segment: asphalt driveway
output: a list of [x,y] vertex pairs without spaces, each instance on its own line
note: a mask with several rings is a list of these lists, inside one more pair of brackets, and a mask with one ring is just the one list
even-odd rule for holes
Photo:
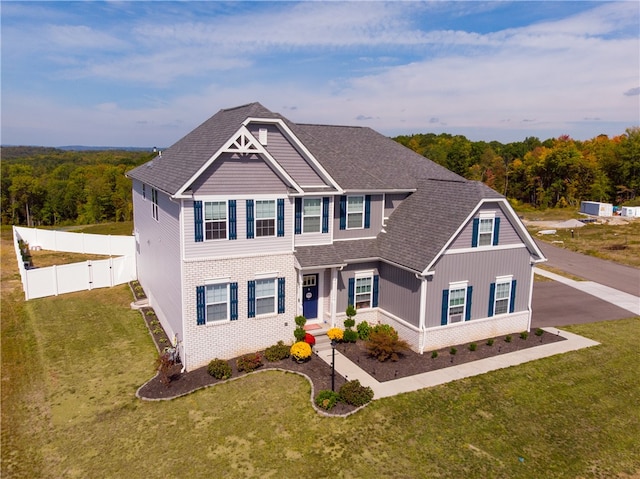
[[[533,288],[532,309],[532,328],[567,325],[619,319],[631,317],[632,313],[603,300],[556,281],[536,281]],[[538,244],[548,260],[546,264],[560,270],[587,280],[599,283],[636,296],[640,296],[640,270],[630,267],[573,252],[539,241]]]

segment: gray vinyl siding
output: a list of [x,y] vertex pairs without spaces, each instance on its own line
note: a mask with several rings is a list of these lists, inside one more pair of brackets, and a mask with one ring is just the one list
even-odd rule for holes
[[530,253],[524,248],[501,250],[486,250],[475,252],[443,255],[434,266],[435,274],[427,287],[427,304],[426,327],[440,326],[442,299],[442,291],[449,288],[449,282],[468,281],[468,285],[473,287],[471,319],[487,318],[490,290],[490,285],[499,276],[513,275],[513,279],[517,280],[516,297],[514,312],[528,310],[528,305],[531,276]]
[[148,297],[152,306],[167,329],[170,337],[174,334],[182,335],[181,323],[182,309],[181,304],[182,300],[180,248],[179,205],[170,200],[168,196],[158,191],[158,222],[152,216],[151,186],[146,185],[146,201],[142,197],[142,183],[133,180],[134,228],[137,233],[137,262],[138,278]]
[[[246,238],[246,199],[255,199],[250,196],[243,198],[234,197],[236,201],[236,223],[237,239],[233,240],[226,239],[209,241],[195,242],[193,200],[183,200],[184,232],[185,259],[210,259],[218,257],[241,256],[246,256],[270,253],[283,253],[292,251],[293,219],[293,200],[283,195],[274,195],[272,199],[285,198],[285,234],[282,238],[277,236]],[[204,197],[202,201],[213,201],[213,197]],[[228,197],[216,197],[215,200],[228,200]]]
[[[315,233],[304,233],[296,234],[294,238],[295,246],[307,246],[329,244],[332,242],[332,229],[334,225],[329,217],[329,231],[326,233],[319,232]],[[329,196],[329,216],[333,210],[335,202],[335,197]],[[320,195],[318,198],[322,198]]]
[[450,247],[456,249],[468,248],[472,247],[473,221],[474,218],[479,218],[480,213],[495,212],[495,217],[500,219],[499,242],[499,246],[523,243],[523,239],[518,234],[516,230],[509,220],[509,217],[504,214],[498,203],[485,203],[469,222],[463,228]]
[[348,284],[349,278],[354,278],[356,272],[363,271],[373,270],[374,274],[379,274],[378,270],[379,262],[366,262],[364,263],[360,263],[347,265],[342,271],[338,273],[338,281],[337,307],[337,314],[344,313],[348,305]]
[[388,218],[391,214],[399,205],[409,194],[384,194],[384,217]]
[[416,278],[414,273],[389,265],[385,263],[381,263],[379,267],[380,276],[379,281],[379,301],[378,306],[387,312],[396,316],[417,327],[419,326],[420,296],[420,289],[421,281]]
[[[380,232],[382,228],[382,218],[384,205],[383,202],[383,195],[371,195],[370,228],[340,230],[340,196],[334,196],[333,201],[334,207],[333,228],[334,232],[333,236],[335,240],[363,238],[369,238],[377,236]],[[358,193],[351,193],[345,196],[356,196],[361,195]]]
[[266,161],[254,155],[238,157],[229,153],[225,153],[215,160],[203,174],[194,181],[190,190],[196,195],[213,195],[230,194],[237,195],[247,191],[255,194],[270,193],[287,194],[287,186]]
[[257,138],[259,138],[259,131],[262,127],[267,129],[267,144],[265,147],[274,159],[282,166],[298,185],[309,186],[323,186],[326,184],[315,171],[312,167],[300,154],[296,149],[280,131],[275,125],[265,124],[255,124],[253,123],[247,126],[251,133]]

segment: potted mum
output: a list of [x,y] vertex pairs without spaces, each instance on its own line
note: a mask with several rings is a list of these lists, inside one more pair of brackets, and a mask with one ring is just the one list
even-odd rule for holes
[[302,341],[298,341],[292,345],[290,352],[291,357],[297,362],[300,363],[306,362],[310,359],[312,352],[311,346],[306,342]]

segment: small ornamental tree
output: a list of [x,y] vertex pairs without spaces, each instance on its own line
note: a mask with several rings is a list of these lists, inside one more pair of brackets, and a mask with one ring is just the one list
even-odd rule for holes
[[352,305],[350,303],[346,309],[345,313],[347,317],[347,318],[344,322],[345,329],[349,329],[353,328],[354,325],[355,327],[355,321],[354,317],[356,316],[357,312],[356,308]]
[[304,329],[307,319],[302,315],[298,315],[300,316],[296,316],[294,320],[296,324],[296,327],[294,331],[294,336],[297,342],[304,341],[306,332]]

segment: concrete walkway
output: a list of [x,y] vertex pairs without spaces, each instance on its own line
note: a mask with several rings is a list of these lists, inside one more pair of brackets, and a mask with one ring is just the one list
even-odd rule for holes
[[567,285],[627,310],[636,315],[640,315],[640,297],[591,281],[576,281],[554,273],[539,268],[535,268],[535,273],[553,280]]
[[[359,380],[362,385],[371,387],[374,393],[374,399],[378,399],[430,387],[508,367],[517,365],[538,359],[598,345],[598,343],[584,337],[553,328],[542,328],[551,334],[558,334],[567,340],[531,348],[437,370],[385,382],[379,382],[339,352],[335,351],[335,368],[337,372],[348,380]],[[332,360],[332,349],[325,346],[317,352],[318,356],[330,365]]]

